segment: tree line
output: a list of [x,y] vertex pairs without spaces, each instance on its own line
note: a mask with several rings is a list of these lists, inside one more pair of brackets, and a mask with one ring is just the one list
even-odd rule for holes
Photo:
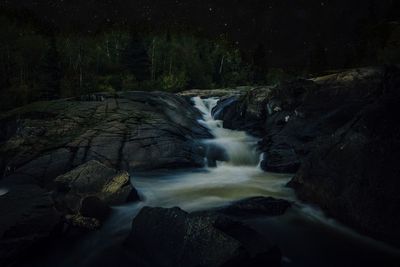
[[228,42],[225,38],[209,39],[192,34],[174,33],[152,33],[144,34],[130,29],[117,27],[93,34],[41,32],[29,24],[23,25],[6,17],[0,17],[0,88],[2,110],[18,106],[34,101],[77,96],[93,92],[112,92],[124,90],[160,90],[174,92],[190,88],[211,88],[237,86],[251,83],[253,72],[250,65],[244,62],[238,48]]
[[[320,73],[329,69],[328,52],[322,42],[315,42],[309,53],[307,67],[300,69],[294,69],[270,66],[268,60],[267,49],[264,44],[255,44],[254,49],[245,53],[226,37],[209,38],[185,31],[164,30],[160,32],[140,31],[128,27],[116,26],[94,33],[49,30],[45,31],[34,23],[24,22],[5,15],[0,15],[0,109],[5,110],[35,101],[78,96],[94,92],[110,92],[136,90],[157,90],[176,92],[187,89],[223,88],[259,84],[273,84],[282,80],[311,73]],[[348,61],[345,67],[349,67],[400,62],[400,22],[393,21],[382,23],[363,23],[360,32],[360,42],[347,49]]]

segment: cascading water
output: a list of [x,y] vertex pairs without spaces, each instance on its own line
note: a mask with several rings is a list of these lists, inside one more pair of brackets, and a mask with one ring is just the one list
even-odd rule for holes
[[210,130],[214,137],[214,139],[205,141],[206,144],[223,149],[226,152],[228,164],[236,166],[257,166],[259,159],[259,153],[256,151],[257,139],[241,131],[236,131],[223,128],[223,121],[214,119],[212,115],[212,110],[217,104],[219,98],[213,98],[203,99],[199,97],[194,97],[192,100],[195,106],[203,115],[203,120],[198,121]]
[[[48,267],[57,266],[64,267],[77,266],[81,267],[118,265],[123,267],[133,266],[119,246],[128,234],[134,217],[143,206],[152,206],[169,208],[177,206],[187,211],[197,211],[224,205],[236,200],[256,196],[264,196],[288,199],[296,203],[284,216],[272,217],[249,218],[246,223],[275,241],[281,249],[284,256],[283,266],[295,267],[344,266],[365,266],[369,264],[376,266],[398,266],[386,264],[388,261],[400,259],[397,251],[393,252],[384,245],[360,236],[347,228],[339,227],[336,222],[329,220],[309,206],[298,203],[291,189],[285,186],[293,175],[265,173],[257,166],[260,156],[256,149],[257,139],[243,132],[224,129],[222,121],[215,120],[212,115],[212,110],[218,102],[217,98],[203,99],[196,97],[191,100],[204,116],[200,123],[207,127],[216,138],[204,141],[208,146],[221,148],[227,155],[227,162],[218,162],[217,167],[192,170],[172,171],[167,170],[132,174],[132,182],[142,196],[143,201],[114,208],[112,216],[98,232],[93,233],[85,240],[73,248],[59,248],[51,253],[52,258],[30,265],[38,267]],[[61,257],[65,258],[62,264],[58,261]],[[6,192],[0,189],[0,194]],[[68,251],[67,258],[64,254]]]

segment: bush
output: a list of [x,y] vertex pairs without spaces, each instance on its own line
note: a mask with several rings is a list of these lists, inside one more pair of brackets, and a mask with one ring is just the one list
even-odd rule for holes
[[170,92],[176,92],[185,88],[187,84],[187,78],[184,72],[181,72],[177,74],[167,74],[162,77],[161,81],[161,86],[163,90]]

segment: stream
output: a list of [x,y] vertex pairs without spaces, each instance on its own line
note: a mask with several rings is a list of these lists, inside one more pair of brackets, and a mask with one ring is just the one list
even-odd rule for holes
[[248,219],[244,222],[276,243],[282,250],[283,257],[282,266],[400,266],[400,252],[382,243],[360,235],[332,219],[325,217],[323,213],[316,208],[297,201],[293,190],[285,186],[293,176],[289,174],[264,173],[258,166],[260,156],[256,148],[258,140],[244,132],[230,130],[222,128],[222,121],[213,120],[212,109],[217,104],[218,98],[202,99],[197,97],[192,100],[204,117],[200,122],[214,135],[215,139],[205,141],[225,149],[228,158],[228,162],[216,162],[218,167],[188,170],[164,170],[142,173],[132,173],[132,183],[140,193],[143,201],[114,208],[112,216],[99,231],[90,234],[82,241],[55,248],[48,256],[43,256],[37,263],[29,266],[60,266],[64,267],[81,266],[135,266],[135,261],[121,245],[130,231],[132,220],[142,206],[167,207],[179,207],[189,212],[226,205],[236,200],[254,196],[269,196],[293,201],[294,205],[284,215],[276,217],[260,217]]

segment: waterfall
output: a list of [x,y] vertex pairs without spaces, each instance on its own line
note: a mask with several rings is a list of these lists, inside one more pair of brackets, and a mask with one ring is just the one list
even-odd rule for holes
[[259,154],[256,150],[258,139],[249,135],[242,131],[235,131],[223,128],[223,122],[220,120],[215,120],[212,115],[212,110],[217,104],[219,100],[218,98],[211,98],[203,99],[199,97],[194,97],[192,100],[196,108],[202,113],[203,119],[198,122],[208,128],[214,137],[215,138],[204,142],[211,148],[212,148],[213,152],[222,150],[226,156],[225,158],[218,155],[217,160],[221,161],[222,158],[228,164],[236,166],[256,166],[259,162]]

